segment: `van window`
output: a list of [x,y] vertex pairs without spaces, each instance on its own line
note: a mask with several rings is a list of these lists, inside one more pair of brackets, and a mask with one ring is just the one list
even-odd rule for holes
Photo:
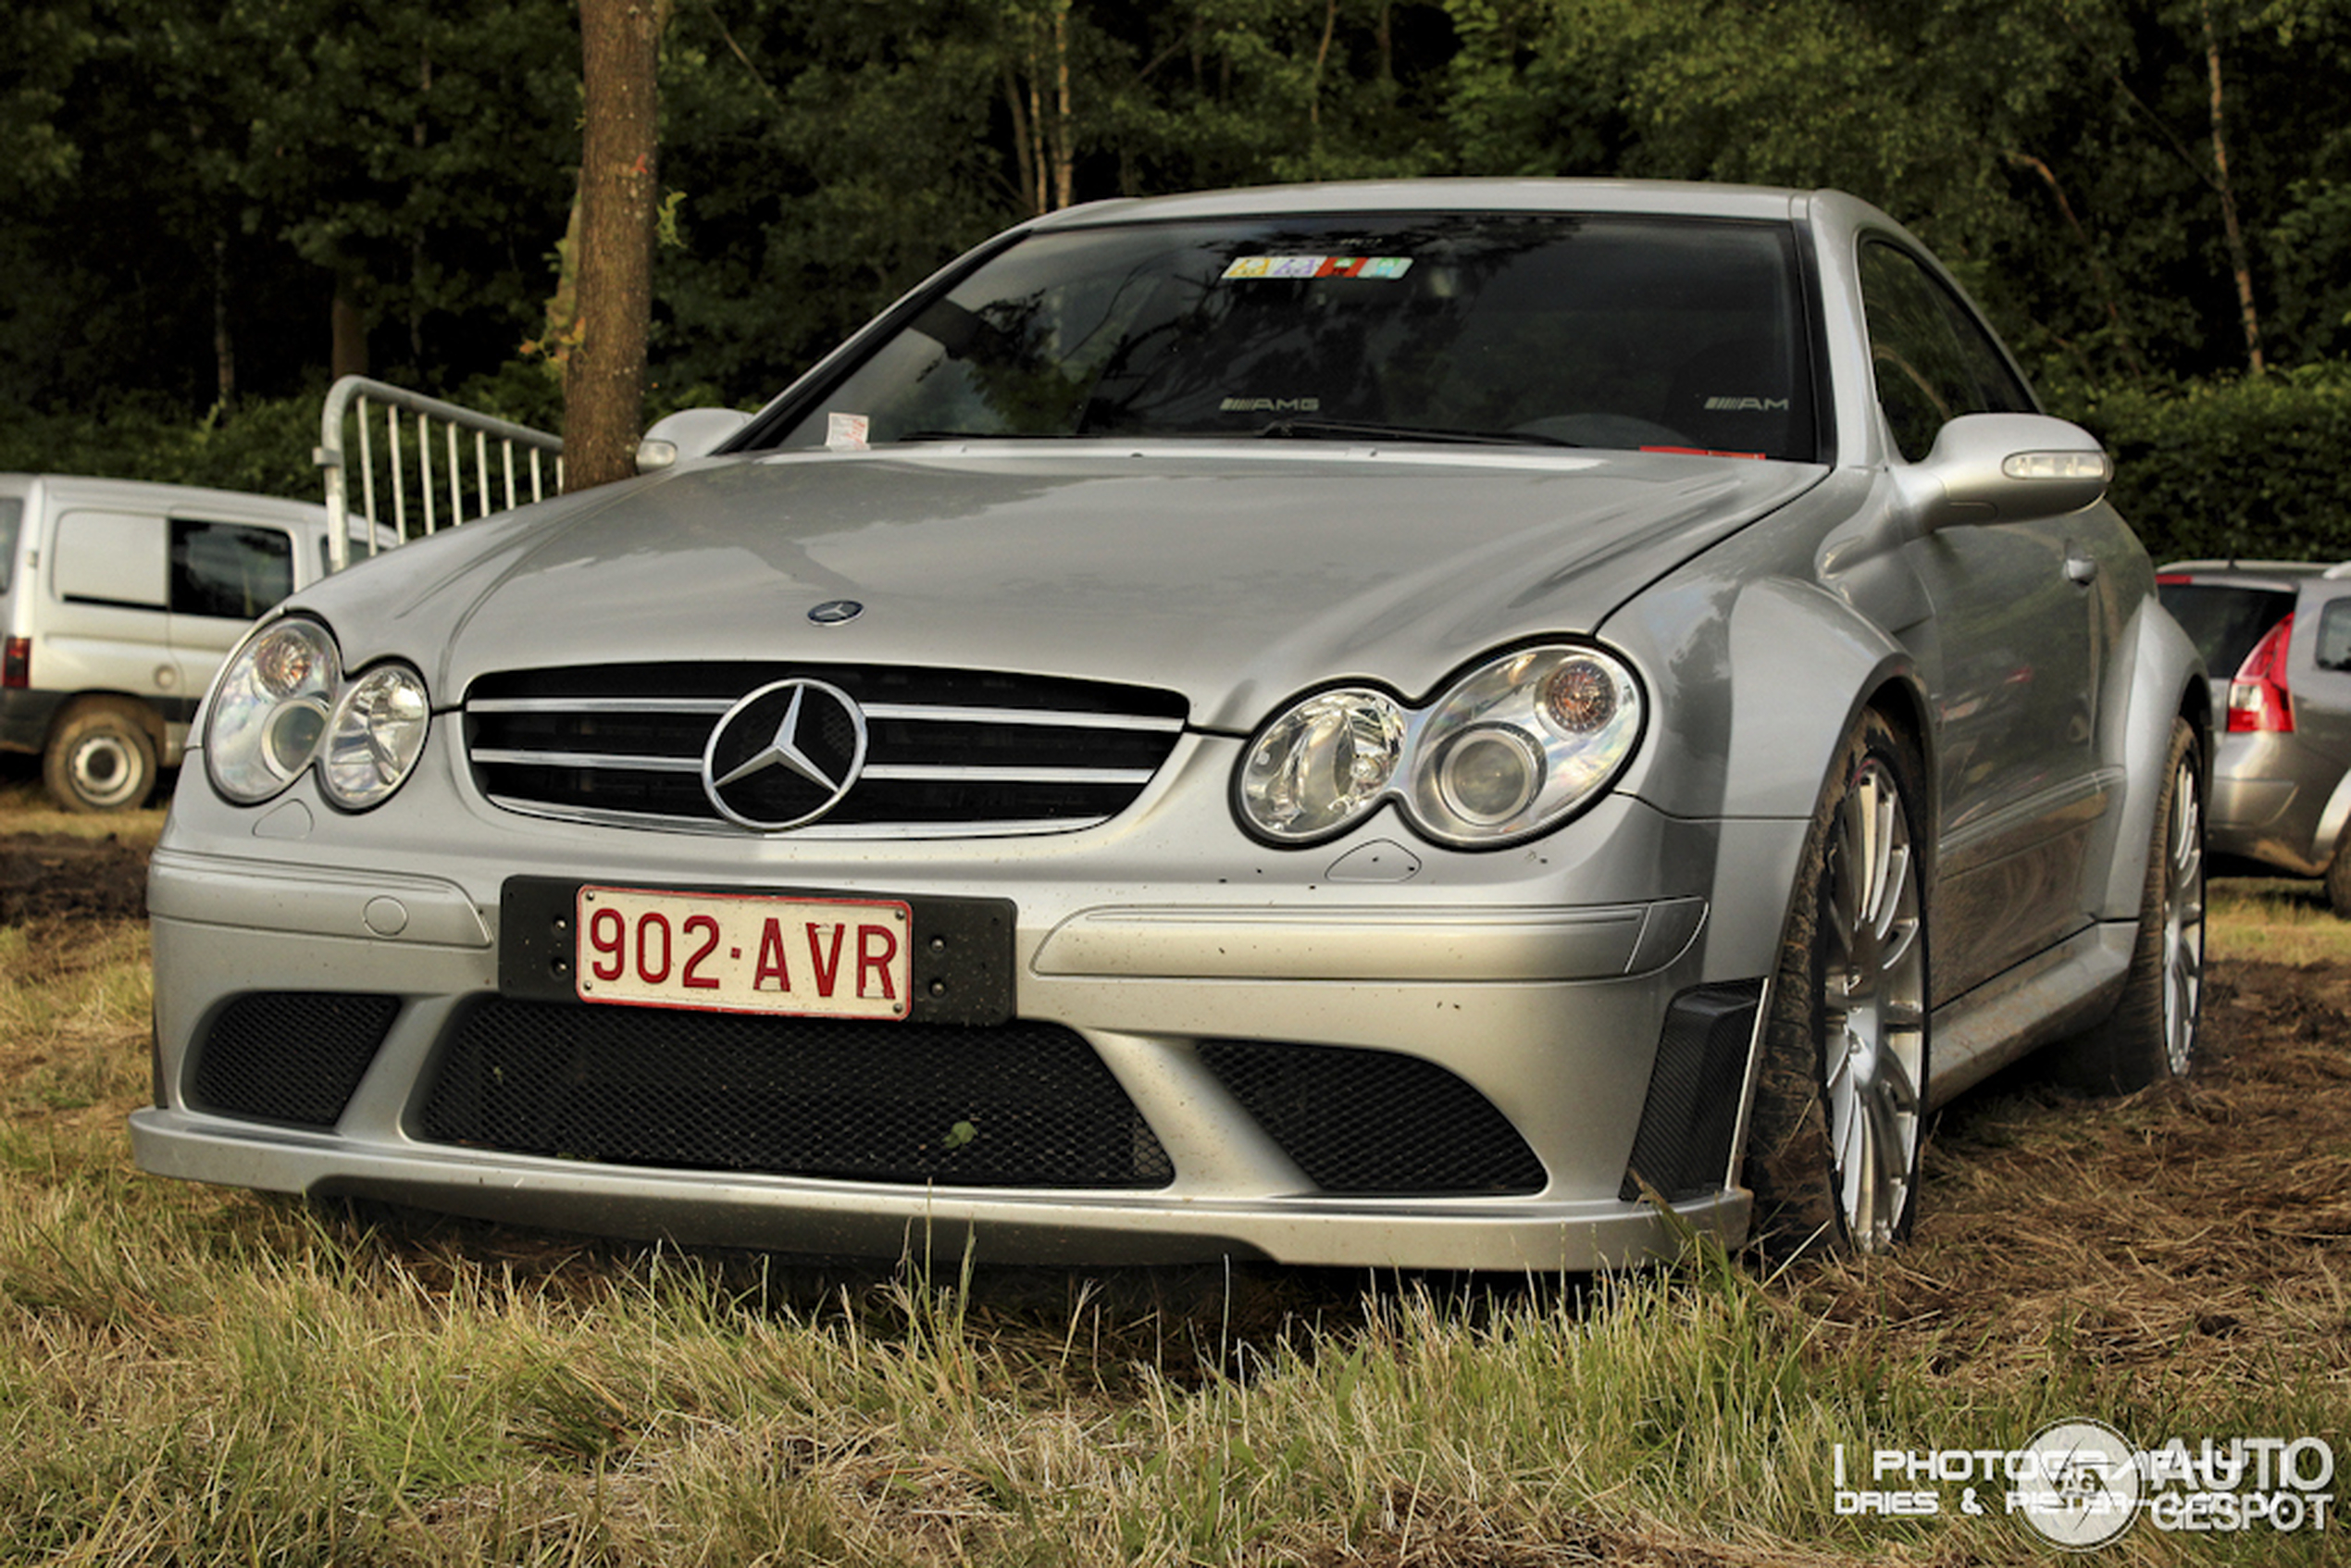
[[24,502],[19,498],[0,498],[0,594],[6,594],[11,588]]
[[171,520],[170,607],[178,614],[252,620],[292,591],[292,541],[288,532],[273,528],[176,517]]

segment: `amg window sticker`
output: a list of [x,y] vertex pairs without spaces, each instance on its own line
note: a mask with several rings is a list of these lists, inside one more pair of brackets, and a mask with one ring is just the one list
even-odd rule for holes
[[1281,398],[1228,396],[1223,399],[1219,406],[1223,413],[1314,413],[1320,411],[1320,398],[1313,396]]
[[1265,279],[1307,279],[1337,277],[1395,280],[1403,278],[1412,265],[1412,258],[1400,256],[1360,257],[1320,255],[1275,256],[1260,255],[1235,258],[1221,275],[1222,280]]
[[1708,412],[1787,412],[1790,407],[1790,399],[1717,395],[1706,398],[1703,407]]

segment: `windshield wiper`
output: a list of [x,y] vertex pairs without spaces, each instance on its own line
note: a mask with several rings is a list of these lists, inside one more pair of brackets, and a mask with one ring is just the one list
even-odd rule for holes
[[921,429],[903,433],[892,439],[898,442],[1026,440],[1064,440],[1063,432],[1047,432],[1005,430]]
[[1574,447],[1582,443],[1532,432],[1494,432],[1316,418],[1284,418],[1261,427],[1255,433],[1262,438],[1292,439],[1380,439],[1460,444],[1520,445]]

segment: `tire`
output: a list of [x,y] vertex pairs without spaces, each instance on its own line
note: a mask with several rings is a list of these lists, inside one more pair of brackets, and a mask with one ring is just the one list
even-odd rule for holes
[[89,700],[70,709],[52,733],[44,754],[44,778],[50,795],[68,811],[88,813],[128,811],[143,805],[154,790],[157,774],[156,748],[136,708],[126,702]]
[[1773,983],[1748,1134],[1746,1178],[1755,1201],[1754,1237],[1768,1254],[1835,1256],[1887,1251],[1908,1233],[1916,1206],[1928,1064],[1929,988],[1922,768],[1912,747],[1880,715],[1870,713],[1843,744],[1807,836]]
[[2175,717],[2167,754],[2134,945],[2122,995],[2107,1021],[2056,1048],[2051,1064],[2058,1078],[2074,1088],[2095,1094],[2127,1093],[2186,1076],[2193,1064],[2202,997],[2205,901],[2202,751],[2194,727]]
[[2345,832],[2325,875],[2324,885],[2332,911],[2340,917],[2351,920],[2351,832]]

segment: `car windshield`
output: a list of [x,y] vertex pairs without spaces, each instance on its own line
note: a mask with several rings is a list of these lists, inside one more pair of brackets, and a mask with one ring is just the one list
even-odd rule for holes
[[1819,455],[1793,235],[1785,224],[1593,216],[1392,214],[1359,217],[1138,224],[1033,234],[976,268],[822,389],[768,444],[790,448],[958,438],[1265,436],[1294,439],[1418,439],[1703,451],[1811,461]]
[[2233,678],[2262,636],[2295,608],[2295,596],[2292,591],[2261,588],[2185,583],[2163,583],[2158,586],[2160,604],[2177,619],[2203,656],[2208,677],[2219,681]]

